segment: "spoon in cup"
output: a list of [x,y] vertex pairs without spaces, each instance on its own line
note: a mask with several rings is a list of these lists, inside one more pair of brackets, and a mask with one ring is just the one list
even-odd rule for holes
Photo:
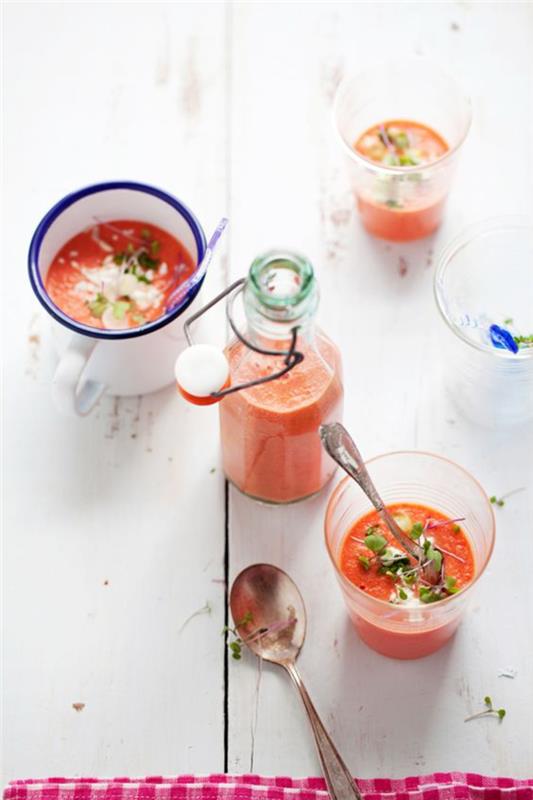
[[445,579],[444,570],[444,555],[436,546],[432,544],[432,552],[438,554],[433,558],[428,558],[425,549],[417,541],[410,538],[399,526],[387,509],[370,476],[358,449],[347,431],[342,424],[338,423],[320,425],[319,432],[324,448],[330,456],[360,487],[366,495],[395,539],[409,555],[413,557],[419,564],[422,577],[428,583],[434,586],[442,585]]
[[331,800],[363,800],[361,795],[350,773],[325,729],[314,707],[301,678],[295,663],[304,642],[306,630],[306,615],[304,603],[297,586],[285,572],[275,566],[267,564],[255,564],[242,571],[234,581],[230,594],[230,606],[236,630],[243,643],[258,657],[283,667],[288,673],[299,692],[312,728],[319,757]]
[[178,285],[171,293],[167,299],[166,312],[172,311],[194,287],[202,281],[212,260],[213,254],[228,224],[228,219],[223,217],[219,222],[212,235],[208,243],[202,260],[193,274],[183,283]]

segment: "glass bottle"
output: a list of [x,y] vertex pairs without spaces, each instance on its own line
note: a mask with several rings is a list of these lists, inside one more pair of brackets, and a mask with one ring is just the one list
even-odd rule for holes
[[[242,492],[256,499],[275,504],[289,503],[306,498],[320,491],[333,475],[336,466],[323,449],[318,432],[320,423],[342,420],[343,398],[341,359],[337,346],[314,324],[319,295],[312,265],[307,259],[296,253],[271,251],[255,259],[251,266],[244,290],[244,306],[247,324],[245,336],[254,345],[270,350],[289,351],[293,328],[297,326],[296,348],[305,358],[291,370],[276,380],[227,395],[219,404],[223,465],[227,478]],[[236,338],[226,348],[233,384],[239,384],[274,373],[283,367],[283,359],[256,353]]]

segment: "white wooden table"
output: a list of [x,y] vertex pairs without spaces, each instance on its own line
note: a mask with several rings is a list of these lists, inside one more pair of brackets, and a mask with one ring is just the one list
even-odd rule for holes
[[[436,252],[466,224],[495,214],[521,212],[531,204],[532,4],[508,3],[190,3],[7,3],[5,6],[6,216],[4,259],[5,338],[4,713],[3,778],[55,775],[133,775],[223,771],[317,775],[319,767],[298,699],[282,672],[265,667],[261,677],[252,658],[228,662],[221,633],[226,613],[225,580],[258,559],[284,566],[300,584],[308,608],[310,629],[300,665],[318,707],[352,770],[360,776],[392,776],[452,769],[527,777],[533,773],[532,431],[489,432],[463,421],[442,394],[438,344],[442,330],[431,293]],[[209,295],[245,272],[254,254],[279,244],[304,251],[315,263],[322,290],[321,323],[343,348],[346,378],[346,421],[368,456],[392,449],[424,448],[449,456],[477,475],[491,495],[528,486],[499,510],[496,553],[466,621],[454,641],[433,657],[413,662],[390,661],[365,648],[351,629],[324,549],[322,525],[326,496],[289,508],[260,507],[226,486],[220,469],[216,408],[197,409],[180,402],[174,389],[138,399],[104,399],[90,419],[66,421],[55,412],[49,392],[53,365],[48,322],[28,286],[25,262],[29,237],[42,213],[69,189],[118,176],[161,185],[191,204],[209,233],[223,213],[231,218],[231,232],[206,284]],[[394,247],[368,238],[357,222],[332,129],[331,98],[344,67],[414,52],[433,57],[459,78],[473,99],[474,119],[444,224],[433,241]],[[505,721],[462,722],[488,695],[508,709]],[[223,341],[223,320],[215,313],[209,323],[212,339]],[[515,680],[497,676],[506,665],[518,670]]]

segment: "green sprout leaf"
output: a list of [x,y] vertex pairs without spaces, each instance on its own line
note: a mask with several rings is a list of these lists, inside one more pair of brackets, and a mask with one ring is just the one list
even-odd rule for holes
[[249,610],[238,623],[234,627],[224,626],[222,634],[229,637],[230,636],[234,637],[233,640],[228,641],[227,646],[231,653],[233,659],[238,660],[242,659],[242,646],[243,642],[238,633],[238,627],[245,626],[253,621],[253,615]]
[[391,133],[390,130],[386,130],[389,137],[393,142],[395,146],[401,149],[405,149],[409,147],[409,143],[410,145],[408,134],[404,131],[400,131],[397,133]]
[[466,718],[465,717],[465,722],[475,719],[491,716],[496,717],[501,722],[506,715],[506,710],[503,708],[495,709],[493,706],[492,700],[490,696],[485,696],[484,698],[485,710],[476,713]]
[[386,548],[387,544],[387,540],[383,536],[374,533],[370,533],[365,536],[365,544],[370,550],[376,554],[380,553]]
[[457,581],[455,577],[450,576],[446,576],[445,581],[445,587],[446,591],[450,594],[455,594],[460,590],[457,586]]
[[442,553],[434,548],[431,543],[427,549],[424,547],[426,555],[429,560],[433,561],[436,572],[440,572],[442,564]]
[[152,258],[145,252],[141,252],[138,257],[138,259],[140,266],[147,270],[150,269],[156,269],[159,263],[157,259]]
[[439,593],[434,590],[427,587],[421,586],[419,592],[419,598],[422,602],[427,604],[431,603],[436,602],[442,599]]
[[404,589],[400,588],[398,594],[399,592],[399,597],[403,600],[407,600],[408,598],[408,596]]
[[422,534],[424,529],[422,523],[418,522],[416,522],[412,527],[410,533],[410,538],[414,540],[418,540]]
[[405,153],[399,156],[400,166],[414,166],[419,164],[421,162],[413,154]]
[[358,560],[361,565],[365,571],[369,571],[371,566],[370,561],[366,556],[362,555],[360,555]]
[[502,507],[506,504],[503,498],[498,498],[494,495],[490,497],[490,500],[491,504],[497,505],[498,507]]
[[523,345],[528,346],[532,344],[533,344],[533,334],[531,335],[525,336],[521,335],[513,337],[516,344],[519,345]]

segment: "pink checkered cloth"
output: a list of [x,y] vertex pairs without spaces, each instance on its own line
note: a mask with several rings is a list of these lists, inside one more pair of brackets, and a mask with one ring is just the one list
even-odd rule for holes
[[[11,782],[4,791],[4,800],[329,800],[323,779],[315,778],[264,777],[256,775],[241,775],[218,774],[206,776],[185,775],[172,778],[157,776],[138,779],[118,778],[105,780],[90,778],[48,778],[44,780],[19,780]],[[516,780],[511,778],[488,777],[472,773],[436,773],[429,775],[394,780],[384,779],[360,779],[358,784],[365,800],[533,800],[533,779]]]

